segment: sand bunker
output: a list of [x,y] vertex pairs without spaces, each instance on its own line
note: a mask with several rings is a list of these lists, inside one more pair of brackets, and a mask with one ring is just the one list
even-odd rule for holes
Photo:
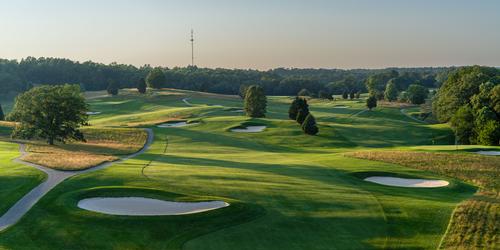
[[349,108],[349,106],[341,105],[337,105],[339,106],[335,106],[332,108]]
[[156,126],[160,128],[179,127],[183,127],[185,126],[194,125],[198,123],[199,122],[194,122],[188,123],[185,121],[181,121],[183,122],[176,122],[166,123],[158,125]]
[[234,109],[236,110],[231,110],[228,112],[242,113],[245,111],[242,109]]
[[101,112],[86,112],[87,115],[97,115],[103,113]]
[[228,203],[221,201],[193,202],[176,202],[140,197],[118,197],[108,198],[101,197],[97,198],[89,198],[78,201],[78,207],[87,210],[100,213],[115,215],[149,216],[168,215],[181,215],[197,213],[208,211],[229,206]]
[[244,128],[237,128],[231,129],[232,132],[245,133],[252,133],[261,132],[267,127],[265,126],[248,126]]
[[428,188],[435,187],[441,187],[449,185],[449,181],[440,180],[418,179],[401,178],[395,177],[374,176],[363,179],[367,181],[383,185],[402,187]]
[[479,151],[475,153],[483,155],[496,156],[500,156],[500,151]]

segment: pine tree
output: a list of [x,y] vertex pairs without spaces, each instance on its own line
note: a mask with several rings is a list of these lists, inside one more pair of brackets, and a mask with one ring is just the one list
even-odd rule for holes
[[244,108],[247,115],[247,116],[254,117],[265,117],[266,110],[267,104],[267,99],[264,92],[263,88],[257,85],[253,85],[248,88],[245,95],[244,106]]
[[137,87],[139,93],[143,94],[146,93],[147,86],[144,78],[140,78],[142,79],[139,79]]
[[117,95],[119,90],[117,85],[114,80],[109,80],[108,83],[107,92],[109,95],[113,95],[113,96]]
[[355,96],[355,92],[353,91],[351,91],[349,95],[349,97],[352,101],[353,100]]
[[367,107],[371,110],[377,106],[377,98],[375,96],[371,95],[367,100],[366,103]]
[[342,95],[343,100],[344,99],[348,99],[348,94],[345,90]]
[[0,105],[0,121],[3,121],[5,118],[1,104]]
[[295,120],[296,120],[297,115],[298,113],[300,98],[298,97],[296,97],[292,102],[289,108],[288,115],[290,119]]
[[316,135],[319,131],[315,119],[313,115],[309,113],[305,119],[302,125],[302,130],[307,134],[312,135]]

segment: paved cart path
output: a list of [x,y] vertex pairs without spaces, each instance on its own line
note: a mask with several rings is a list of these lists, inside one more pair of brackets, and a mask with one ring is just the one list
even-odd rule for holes
[[0,218],[0,232],[13,225],[23,217],[40,199],[56,186],[68,178],[74,176],[85,173],[91,172],[112,166],[113,165],[137,156],[145,152],[153,142],[154,136],[152,129],[146,129],[148,136],[147,140],[142,149],[135,153],[122,158],[116,161],[103,163],[92,168],[76,171],[62,171],[49,168],[36,164],[23,161],[21,158],[27,154],[25,144],[20,144],[20,149],[21,155],[13,161],[36,168],[44,172],[48,175],[47,179],[24,196],[5,213]]

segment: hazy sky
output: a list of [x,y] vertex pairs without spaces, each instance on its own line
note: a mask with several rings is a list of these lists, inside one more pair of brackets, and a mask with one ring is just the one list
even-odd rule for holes
[[17,59],[29,56],[62,57],[81,61],[90,60],[106,63],[115,62],[138,65],[186,66],[190,63],[191,51],[189,41],[190,28],[195,29],[195,63],[202,67],[247,68],[265,69],[278,67],[367,68],[456,65],[474,64],[500,66],[500,0],[490,0],[303,0],[134,0],[0,0],[0,58]]

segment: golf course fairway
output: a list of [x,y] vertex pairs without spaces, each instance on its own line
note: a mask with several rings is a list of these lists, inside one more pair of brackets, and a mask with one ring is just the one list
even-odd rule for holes
[[[377,150],[432,151],[433,145],[452,145],[454,137],[448,125],[419,123],[402,114],[399,109],[380,107],[366,112],[364,101],[338,101],[310,100],[310,110],[316,117],[320,131],[316,136],[305,135],[295,121],[288,119],[289,97],[269,97],[266,118],[253,119],[236,112],[227,112],[226,108],[241,109],[243,105],[239,97],[169,89],[154,91],[163,93],[140,95],[133,91],[121,91],[119,96],[88,99],[90,110],[102,112],[89,117],[91,127],[134,127],[151,129],[155,138],[147,151],[101,170],[83,173],[65,180],[49,192],[16,224],[0,233],[0,249],[288,249],[437,249],[446,233],[455,207],[475,194],[477,187],[451,177],[399,165],[350,157],[349,152]],[[139,197],[178,202],[224,201],[231,205],[205,212],[170,216],[134,216],[112,215],[84,210],[78,207],[78,201],[96,197]],[[1,141],[0,168],[0,214],[4,212],[33,187],[44,180],[44,173],[11,161],[19,155],[17,143]],[[362,180],[382,172],[404,177],[447,181],[449,185],[436,188],[411,188],[386,186]],[[266,127],[257,133],[237,133],[230,130],[248,122]],[[163,129],[157,125],[183,119],[196,119],[196,126],[172,126]],[[452,151],[453,154],[466,155],[472,153],[465,151]]]

